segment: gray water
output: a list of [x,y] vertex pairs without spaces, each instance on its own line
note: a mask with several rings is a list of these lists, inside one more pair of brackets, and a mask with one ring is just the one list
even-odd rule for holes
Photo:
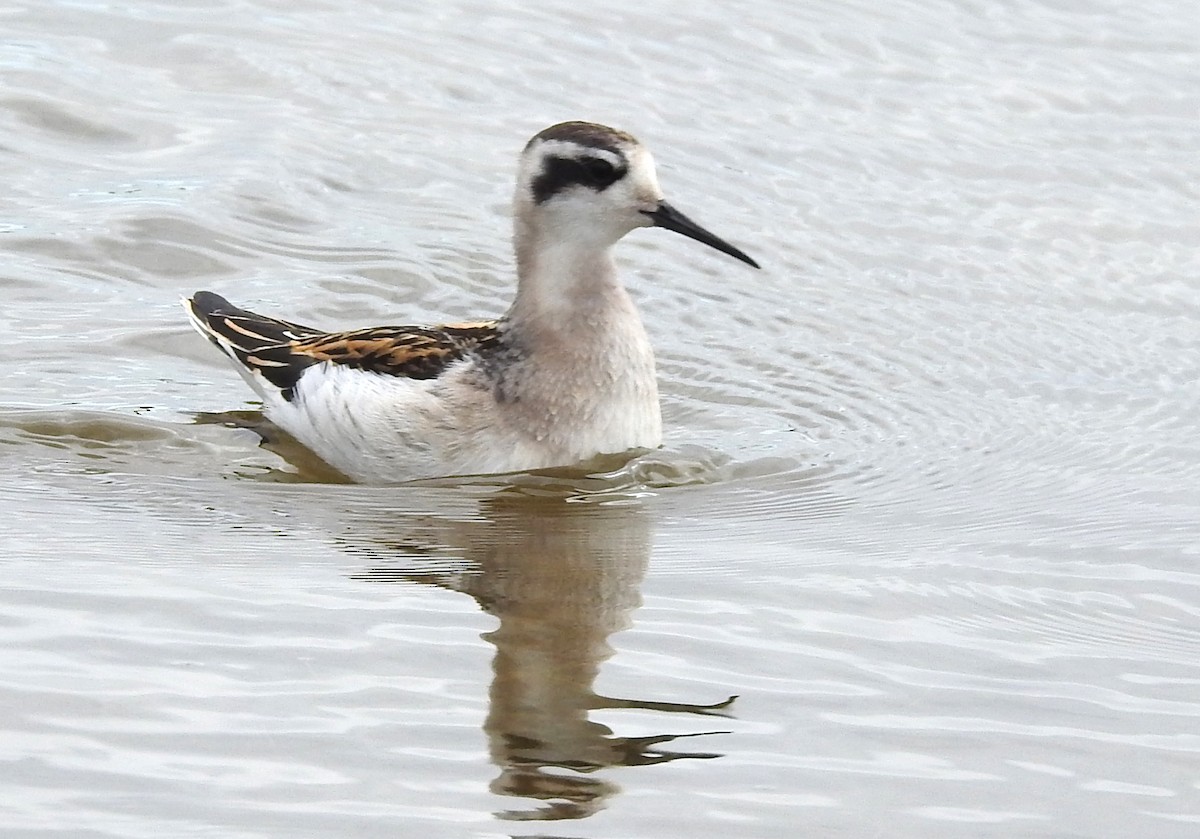
[[[644,836],[1187,837],[1200,826],[1200,199],[1200,15],[1193,2],[673,3],[126,2],[24,2],[0,15],[0,328],[0,549],[0,829],[6,837]],[[765,265],[760,273],[659,230],[634,233],[620,248],[621,262],[658,350],[668,440],[661,451],[596,471],[371,489],[339,483],[263,425],[244,383],[184,322],[178,298],[207,287],[256,310],[332,328],[498,315],[512,292],[507,209],[517,151],[542,126],[579,117],[631,130],[654,150],[668,199]]]

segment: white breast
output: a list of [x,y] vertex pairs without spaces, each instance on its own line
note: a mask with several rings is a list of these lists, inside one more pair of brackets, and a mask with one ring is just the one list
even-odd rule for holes
[[661,420],[652,358],[648,345],[624,350],[619,370],[605,364],[584,368],[556,359],[529,361],[512,371],[511,388],[499,402],[494,388],[472,361],[459,362],[435,380],[414,380],[328,364],[314,365],[300,379],[292,401],[268,397],[265,408],[270,418],[341,472],[361,483],[393,483],[425,477],[511,472],[573,464],[597,455],[659,446],[661,439]]

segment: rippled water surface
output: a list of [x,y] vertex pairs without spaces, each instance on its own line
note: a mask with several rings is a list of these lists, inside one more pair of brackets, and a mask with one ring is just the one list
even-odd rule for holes
[[[1200,15],[1192,2],[694,3],[539,4],[136,0],[25,3],[0,15],[1,321],[0,456],[0,810],[5,836],[135,837],[482,836],[1185,837],[1200,832],[1200,196]],[[668,440],[661,452],[580,472],[384,488],[340,484],[262,423],[239,377],[185,324],[177,299],[200,287],[279,316],[336,327],[498,315],[512,292],[507,209],[516,153],[535,130],[574,117],[630,129],[654,149],[669,200],[760,259],[760,273],[659,230],[634,233],[619,250],[658,352]]]

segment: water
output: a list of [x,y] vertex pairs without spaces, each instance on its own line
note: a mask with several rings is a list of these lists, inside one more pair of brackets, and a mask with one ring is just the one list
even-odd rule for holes
[[[759,3],[750,11],[714,3],[537,4],[199,3],[19,2],[3,16],[0,152],[3,156],[0,480],[0,814],[7,836],[906,836],[1187,837],[1200,823],[1200,267],[1194,156],[1200,136],[1200,18],[1190,3]],[[499,314],[511,293],[506,211],[516,153],[532,132],[568,117],[630,129],[654,149],[669,200],[764,263],[758,273],[669,234],[640,232],[621,245],[621,258],[658,350],[668,439],[662,451],[594,472],[381,489],[338,484],[285,442],[261,447],[250,391],[184,323],[178,297],[203,287],[280,316],[336,327]]]

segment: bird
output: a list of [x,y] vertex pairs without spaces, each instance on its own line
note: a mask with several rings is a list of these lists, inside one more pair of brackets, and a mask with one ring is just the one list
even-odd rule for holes
[[430,326],[387,326],[331,332],[263,315],[238,307],[214,292],[199,291],[182,301],[193,326],[226,356],[261,399],[265,416],[354,483],[392,484],[427,478],[503,474],[577,465],[597,457],[651,450],[661,446],[662,426],[654,353],[642,320],[614,265],[612,246],[636,228],[657,227],[676,232],[759,269],[756,260],[699,225],[664,200],[650,151],[630,134],[594,122],[570,121],[550,126],[531,137],[520,155],[512,209],[517,288],[509,309],[499,318]]

